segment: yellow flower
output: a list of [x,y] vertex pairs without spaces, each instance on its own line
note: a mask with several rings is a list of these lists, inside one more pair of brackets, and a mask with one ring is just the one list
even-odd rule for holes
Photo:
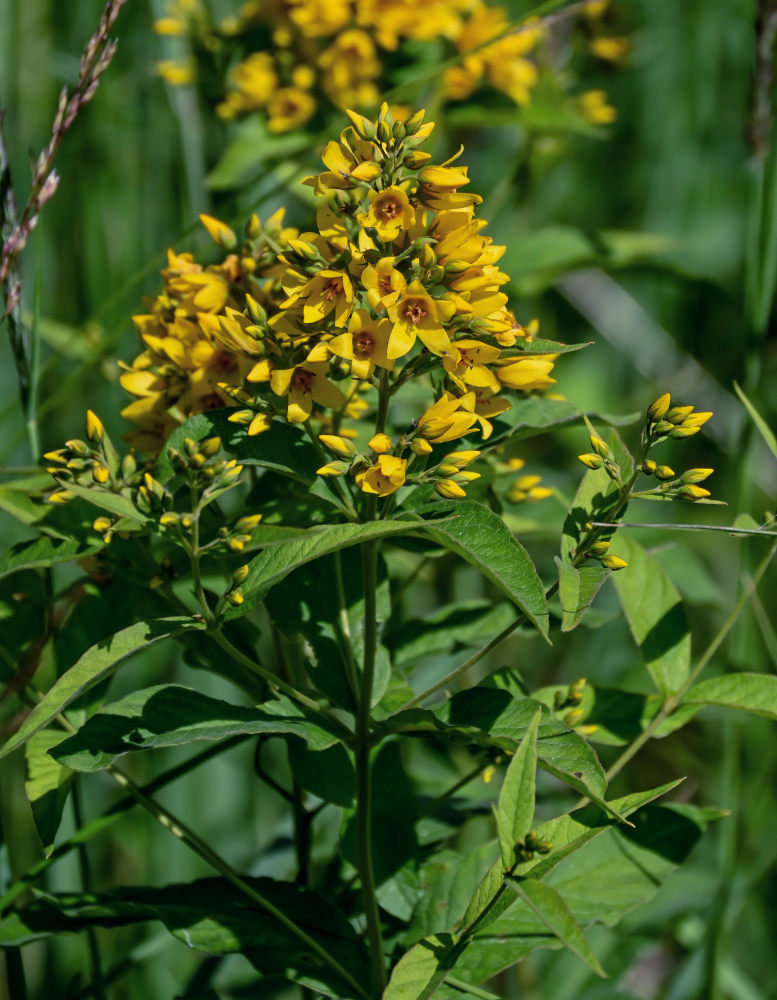
[[318,175],[307,178],[302,182],[313,186],[317,194],[325,194],[332,190],[344,190],[354,187],[354,182],[370,182],[380,175],[380,165],[373,161],[377,151],[372,143],[359,137],[353,128],[347,128],[341,134],[339,142],[331,141],[326,146],[321,158],[328,170]]
[[369,34],[359,29],[349,29],[341,33],[333,40],[332,45],[318,56],[318,63],[323,75],[322,86],[328,97],[337,107],[366,106],[378,103],[378,89],[373,81],[381,73],[381,65],[376,56],[375,46]]
[[233,249],[237,244],[237,238],[234,232],[228,225],[209,215],[204,214],[200,214],[199,218],[213,240],[217,245],[229,249]]
[[386,433],[377,433],[369,440],[368,445],[371,450],[377,454],[383,454],[389,451],[392,447],[392,440]]
[[395,362],[387,357],[387,348],[391,331],[391,323],[386,319],[373,319],[366,310],[358,309],[353,313],[347,332],[340,335],[327,342],[327,348],[334,354],[351,362],[351,371],[357,378],[366,379],[372,374],[376,365],[389,370],[393,368]]
[[590,49],[593,54],[599,58],[606,61],[616,63],[621,62],[629,51],[629,43],[625,38],[617,37],[600,37],[592,40],[590,44]]
[[498,358],[501,352],[500,348],[489,345],[473,339],[462,339],[455,342],[455,347],[459,354],[458,362],[453,356],[445,357],[443,363],[444,367],[456,384],[465,391],[467,386],[482,388],[491,387],[498,392],[500,385],[499,380],[487,366],[495,362]]
[[460,193],[457,189],[469,183],[467,167],[428,166],[423,168],[419,174],[418,197],[421,203],[436,211],[477,204],[482,200],[477,195]]
[[376,265],[367,265],[362,273],[362,283],[367,291],[367,300],[374,309],[380,311],[395,303],[406,287],[406,280],[400,271],[394,267],[395,256],[381,258]]
[[409,352],[419,337],[429,352],[438,355],[452,354],[455,358],[456,351],[441,323],[450,320],[455,311],[455,305],[449,301],[432,299],[420,282],[416,280],[409,285],[400,299],[388,307],[388,313],[393,323],[387,353],[389,358],[394,359],[401,357]]
[[341,390],[327,380],[325,374],[329,365],[325,362],[305,362],[290,369],[274,369],[269,379],[272,392],[279,396],[288,396],[287,420],[291,423],[301,423],[307,420],[310,416],[314,402],[332,408],[338,408],[344,404],[345,398]]
[[447,392],[422,415],[418,422],[418,433],[432,443],[443,443],[465,436],[477,422],[478,418],[474,411],[475,401],[475,393],[468,393],[461,397],[457,397]]
[[589,90],[579,95],[576,99],[578,111],[585,120],[593,124],[610,124],[616,120],[617,112],[615,108],[607,103],[607,96],[604,90]]
[[187,60],[163,60],[157,63],[156,68],[158,73],[167,84],[171,86],[185,86],[193,83],[196,77],[196,62],[192,58]]
[[500,382],[509,388],[527,391],[532,390],[543,389],[555,383],[556,380],[550,377],[557,355],[532,355],[525,358],[511,359],[499,363],[496,374]]
[[316,109],[316,99],[307,91],[292,87],[287,87],[275,90],[268,102],[268,128],[270,132],[286,132],[298,127],[308,121]]
[[355,476],[357,484],[363,492],[383,497],[395,493],[405,482],[407,460],[386,454],[380,454],[376,463],[365,470],[357,472]]
[[350,19],[351,15],[349,0],[284,0],[290,18],[306,37],[332,36],[341,30]]
[[347,273],[335,270],[323,269],[310,279],[293,271],[288,271],[283,286],[289,297],[281,307],[286,309],[303,301],[303,322],[307,324],[316,323],[326,318],[330,313],[334,313],[335,326],[343,326],[350,315],[353,303],[353,286]]
[[415,224],[415,212],[410,203],[406,192],[402,187],[390,186],[381,191],[370,190],[368,194],[370,205],[369,211],[356,216],[363,227],[373,227],[377,230],[378,236],[383,242],[390,242],[397,238],[400,232],[409,230]]

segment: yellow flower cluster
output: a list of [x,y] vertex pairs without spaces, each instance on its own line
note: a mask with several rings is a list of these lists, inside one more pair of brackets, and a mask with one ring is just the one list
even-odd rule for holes
[[[137,398],[123,412],[138,425],[136,447],[154,450],[171,427],[193,413],[214,407],[233,406],[231,421],[247,425],[249,435],[270,431],[276,418],[317,431],[316,446],[336,456],[319,470],[325,477],[350,474],[361,491],[387,497],[405,482],[414,461],[417,482],[435,482],[442,496],[464,496],[464,486],[478,475],[466,468],[479,452],[472,450],[447,454],[432,467],[434,447],[477,433],[485,440],[492,434],[492,420],[512,407],[503,391],[536,392],[551,386],[555,355],[532,351],[531,332],[515,319],[502,288],[510,280],[497,264],[505,250],[482,232],[487,223],[475,215],[480,196],[464,191],[469,182],[467,168],[451,162],[434,166],[421,148],[435,127],[419,112],[404,123],[395,121],[385,104],[376,122],[349,111],[352,124],[323,150],[324,171],[305,180],[321,197],[314,232],[284,230],[280,212],[263,228],[253,217],[241,247],[233,230],[209,216],[202,219],[214,240],[228,252],[223,262],[203,268],[189,255],[171,254],[163,291],[136,320],[145,349],[122,376],[122,385]],[[428,396],[409,424],[403,415],[411,400],[392,405],[395,397],[412,380],[415,400]],[[366,450],[357,454],[353,444],[370,413],[375,415]]]
[[[535,20],[515,26],[506,7],[477,0],[428,0],[423,4],[402,0],[247,0],[237,14],[219,23],[212,22],[201,0],[170,0],[167,15],[154,23],[157,34],[187,36],[199,47],[202,60],[217,54],[222,65],[241,53],[228,75],[229,90],[216,108],[220,116],[228,120],[256,110],[266,111],[269,131],[283,133],[309,122],[322,99],[340,109],[375,107],[386,84],[386,64],[396,60],[394,54],[407,41],[440,45],[439,59],[459,55],[459,63],[446,69],[443,79],[444,96],[451,100],[466,99],[483,86],[504,93],[518,105],[526,105],[542,71],[550,69],[542,26]],[[617,62],[626,54],[623,39],[599,37],[595,29],[610,1],[594,0],[582,10],[582,31],[594,36],[588,47],[599,59]],[[579,113],[595,122],[610,122],[615,113],[595,90],[577,100]],[[192,83],[196,69],[191,57],[159,63],[159,70],[170,85]]]

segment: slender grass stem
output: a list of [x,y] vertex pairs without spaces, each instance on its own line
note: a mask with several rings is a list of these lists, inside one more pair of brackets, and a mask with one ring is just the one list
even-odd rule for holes
[[[124,813],[138,804],[134,796],[128,795],[117,802],[100,816],[89,822],[78,830],[69,838],[56,846],[50,855],[37,863],[8,887],[0,898],[0,914],[11,905],[54,864],[94,837],[101,833],[120,819]],[[241,735],[228,739],[209,747],[178,765],[164,772],[140,789],[147,795],[151,795],[212,758],[245,741],[249,737]]]
[[618,758],[605,774],[608,782],[623,769],[652,737],[662,724],[682,702],[684,696],[710,661],[736,623],[740,615],[751,598],[766,570],[777,552],[776,542],[758,566],[749,584],[744,590],[740,598],[717,634],[710,643],[678,692],[666,698],[660,710],[648,726]]
[[314,953],[352,988],[362,1000],[369,1000],[369,995],[347,969],[309,934],[247,882],[218,854],[201,838],[185,824],[140,789],[125,773],[115,766],[109,766],[105,770],[116,782],[127,790],[161,825],[175,836],[186,846],[227,879],[234,886],[280,923]]

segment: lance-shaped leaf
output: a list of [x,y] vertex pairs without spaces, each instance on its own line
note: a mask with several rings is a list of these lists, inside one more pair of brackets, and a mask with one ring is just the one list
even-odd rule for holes
[[562,617],[561,632],[572,631],[580,622],[584,614],[588,610],[603,584],[610,575],[610,571],[597,562],[578,567],[557,557],[556,561],[559,572],[559,596],[562,607]]
[[597,975],[607,978],[605,973],[578,924],[560,894],[550,886],[544,883],[530,878],[516,879],[510,878],[510,883],[513,890],[531,909],[554,935],[568,948],[584,961]]
[[61,676],[35,707],[19,729],[0,749],[0,758],[23,744],[31,736],[49,723],[75,699],[115,671],[123,663],[135,654],[160,642],[189,630],[205,628],[202,623],[182,616],[137,623],[90,647],[68,671]]
[[129,752],[182,745],[201,740],[222,740],[233,736],[265,733],[299,736],[313,750],[322,751],[338,741],[337,730],[329,731],[320,721],[311,719],[304,708],[285,698],[276,699],[257,707],[237,706],[179,685],[162,685],[136,691],[102,709],[85,722],[75,734],[63,740],[60,732],[58,744],[51,752],[56,760],[77,771],[95,771],[107,766],[118,756]]
[[535,806],[535,788],[537,764],[537,735],[542,712],[537,710],[511,759],[501,788],[496,812],[498,823],[498,837],[502,861],[505,869],[511,869],[516,859],[516,845],[525,838],[531,828]]
[[454,518],[444,523],[429,521],[425,523],[424,532],[439,544],[455,552],[475,567],[514,602],[547,638],[549,624],[549,615],[543,585],[528,554],[512,535],[498,516],[482,504],[465,500],[449,508],[441,508],[456,514]]
[[86,541],[74,539],[69,540],[44,536],[33,540],[19,543],[7,551],[0,559],[0,578],[20,570],[45,568],[60,563],[76,560],[99,551],[105,547],[102,541]]
[[429,937],[419,942],[400,958],[392,973],[387,986],[382,995],[382,1000],[426,1000],[434,994],[455,962],[456,946],[455,940],[450,934],[441,934]]
[[688,678],[691,658],[691,641],[685,612],[679,592],[658,562],[630,537],[621,531],[615,537],[612,550],[627,561],[628,567],[614,575],[614,584],[633,636],[641,650],[647,669],[661,694],[676,694]]
[[700,704],[740,709],[777,720],[777,676],[742,672],[709,679],[692,686],[683,699],[683,704]]
[[[55,934],[78,932],[89,926],[115,927],[159,920],[169,933],[190,947],[216,956],[242,952],[263,976],[280,976],[333,997],[354,996],[353,989],[328,967],[289,929],[222,878],[208,878],[188,884],[170,885],[161,888],[133,887],[113,892],[41,896],[19,911],[14,910],[0,922],[0,947],[12,947]],[[313,890],[267,878],[245,878],[245,882],[322,946],[358,982],[369,982],[369,970],[363,945],[341,910]]]
[[42,729],[32,736],[25,747],[26,769],[25,791],[31,807],[36,828],[46,855],[50,854],[74,776],[72,771],[49,756],[49,750],[62,739],[62,731],[58,729]]
[[262,551],[248,563],[248,575],[240,587],[244,600],[237,608],[227,604],[222,617],[227,620],[240,617],[261,601],[271,588],[295,569],[321,557],[357,544],[383,537],[418,531],[424,525],[418,520],[407,518],[402,520],[368,522],[364,524],[351,524],[329,525],[310,530],[302,537],[275,545]]

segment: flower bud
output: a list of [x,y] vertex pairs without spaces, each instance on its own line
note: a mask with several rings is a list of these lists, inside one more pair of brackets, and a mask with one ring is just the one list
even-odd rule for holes
[[603,463],[601,458],[598,454],[592,453],[585,453],[577,456],[578,460],[591,470],[596,470],[601,468]]
[[171,511],[162,514],[159,520],[159,524],[166,527],[176,525],[180,518],[178,513]]
[[714,471],[713,469],[699,468],[692,468],[683,473],[681,477],[681,484],[695,484],[703,481],[711,475]]
[[590,442],[594,452],[598,455],[604,458],[608,457],[610,453],[609,448],[604,440],[597,435],[593,434],[590,437]]
[[237,244],[237,238],[233,230],[224,223],[209,215],[201,214],[199,217],[201,222],[208,232],[210,236],[216,244],[229,250],[234,249]]
[[101,485],[106,483],[110,476],[109,469],[104,465],[98,464],[94,466],[92,474],[95,481]]
[[606,554],[610,546],[610,542],[606,540],[599,540],[590,545],[587,550],[592,556],[600,557]]
[[656,466],[655,474],[658,479],[662,481],[666,481],[675,477],[675,471],[666,465]]
[[710,496],[710,491],[696,485],[691,484],[687,484],[680,487],[677,494],[680,499],[692,501],[696,501]]
[[349,467],[348,463],[341,461],[333,461],[323,466],[316,470],[316,474],[327,477],[335,477],[343,475],[347,472]]
[[393,445],[391,439],[386,433],[377,433],[372,437],[368,443],[368,445],[375,454],[383,454],[389,451]]
[[327,449],[344,458],[348,458],[354,454],[354,447],[349,441],[342,437],[337,435],[321,434],[318,439]]
[[460,499],[466,497],[465,491],[462,487],[452,480],[448,479],[439,480],[435,485],[435,490],[441,496],[447,499]]
[[657,466],[656,462],[651,459],[645,459],[640,466],[640,471],[648,475],[654,474],[656,470]]
[[213,457],[217,453],[221,446],[221,440],[219,436],[214,436],[205,440],[200,443],[200,451],[208,457]]
[[102,441],[105,432],[102,422],[92,410],[88,409],[86,415],[86,433],[88,438],[93,441]]
[[107,517],[102,516],[95,519],[92,524],[92,529],[102,535],[112,527],[112,521]]
[[261,413],[253,417],[248,428],[248,436],[256,436],[270,429],[272,422],[272,418],[269,414]]
[[459,469],[463,469],[480,456],[481,452],[473,449],[469,450],[453,451],[444,456],[443,461],[455,466]]
[[233,574],[233,579],[235,583],[239,584],[245,581],[249,574],[249,566],[245,564],[236,569]]
[[235,588],[228,593],[226,597],[227,600],[232,606],[237,607],[244,603],[244,596],[239,588]]
[[421,437],[415,439],[411,442],[410,447],[414,454],[418,456],[427,455],[431,453],[433,449],[430,443]]
[[601,559],[602,564],[606,567],[614,571],[620,570],[627,567],[628,563],[624,560],[616,555],[612,554],[608,554]]
[[665,419],[673,424],[678,425],[682,423],[693,411],[693,405],[688,405],[686,406],[677,406],[670,408],[665,415]]
[[664,393],[653,402],[649,407],[647,411],[647,415],[650,421],[654,422],[663,418],[669,410],[671,398],[669,393]]

